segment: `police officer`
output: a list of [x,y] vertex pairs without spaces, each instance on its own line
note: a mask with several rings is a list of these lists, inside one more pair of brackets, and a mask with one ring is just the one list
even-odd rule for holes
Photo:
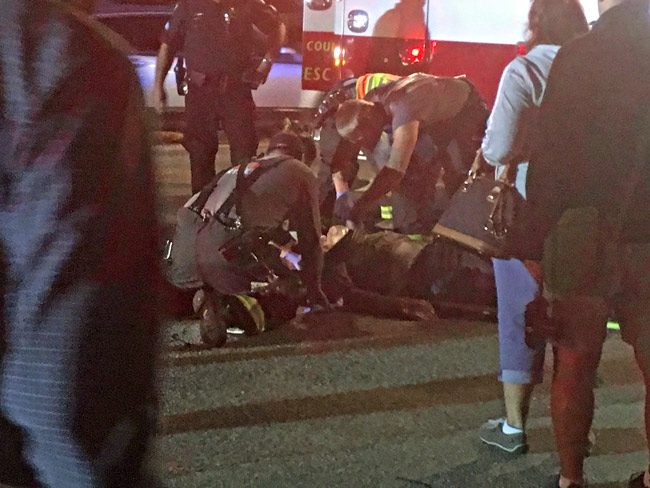
[[[204,287],[195,299],[194,305],[201,318],[201,336],[207,345],[220,346],[226,338],[224,318],[220,311],[225,296],[260,292],[261,288],[257,287],[274,274],[287,277],[288,268],[300,271],[299,276],[306,290],[308,303],[328,308],[329,304],[322,290],[321,280],[323,257],[320,245],[321,223],[318,202],[318,186],[316,178],[308,166],[301,161],[304,149],[302,141],[296,134],[281,132],[270,138],[267,156],[225,171],[179,210],[169,278],[172,283],[181,288]],[[290,231],[295,231],[295,244],[292,248],[293,236]]]
[[[185,100],[186,122],[184,145],[190,156],[192,193],[196,193],[215,176],[215,157],[218,150],[218,128],[221,123],[229,141],[232,165],[249,161],[256,153],[258,141],[254,126],[254,104],[251,91],[265,81],[274,57],[285,38],[285,27],[279,20],[276,10],[262,0],[181,0],[177,4],[163,34],[157,62],[153,98],[156,108],[160,113],[166,101],[164,81],[176,52],[182,51],[187,63],[188,92]],[[263,54],[261,61],[255,62],[259,54]]]

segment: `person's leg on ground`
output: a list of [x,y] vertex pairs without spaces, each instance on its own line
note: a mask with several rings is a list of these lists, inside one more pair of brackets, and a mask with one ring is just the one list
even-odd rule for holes
[[186,124],[183,145],[189,154],[191,173],[191,186],[193,194],[198,192],[213,179],[216,173],[215,168],[215,158],[219,148],[218,132],[219,128],[218,109],[218,99],[219,95],[218,86],[210,84],[199,87],[191,85],[185,101],[185,116]]
[[560,461],[560,487],[565,488],[571,483],[584,484],[583,463],[587,450],[589,433],[593,419],[594,407],[594,380],[602,350],[602,345],[606,336],[606,325],[608,310],[606,302],[600,298],[588,297],[574,297],[553,302],[553,315],[562,323],[562,335],[559,343],[554,346],[554,372],[551,389],[551,413],[557,449]]
[[258,139],[255,127],[254,114],[255,107],[250,89],[247,85],[233,83],[228,89],[226,94],[222,99],[221,108],[221,119],[230,147],[232,165],[249,162],[256,154],[258,143]]

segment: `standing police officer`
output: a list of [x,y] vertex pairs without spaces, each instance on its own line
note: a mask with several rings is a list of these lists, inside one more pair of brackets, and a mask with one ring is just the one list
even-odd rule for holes
[[[198,192],[215,177],[215,159],[219,144],[218,131],[220,121],[230,144],[232,165],[247,162],[256,154],[258,141],[254,126],[254,104],[251,91],[265,81],[274,58],[284,40],[285,28],[278,18],[276,10],[262,0],[179,0],[164,32],[157,62],[153,98],[157,110],[161,112],[166,100],[164,81],[177,51],[182,51],[187,63],[188,92],[185,100],[186,122],[184,145],[190,156],[192,193]],[[254,62],[257,54],[264,54],[259,64]]]

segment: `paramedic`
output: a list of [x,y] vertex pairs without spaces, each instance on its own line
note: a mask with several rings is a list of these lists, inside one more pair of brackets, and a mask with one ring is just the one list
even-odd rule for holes
[[[472,84],[464,77],[440,77],[417,73],[372,90],[363,100],[348,100],[341,105],[336,114],[336,128],[349,144],[347,150],[341,150],[337,156],[346,162],[348,153],[355,153],[361,147],[367,152],[373,152],[380,170],[370,187],[350,208],[347,219],[353,222],[360,222],[379,199],[387,193],[398,188],[409,179],[422,180],[427,178],[426,172],[417,169],[426,167],[432,157],[431,147],[435,147],[434,153],[448,174],[448,191],[453,192],[464,179],[466,171],[470,166],[483,134],[488,111],[485,104]],[[388,146],[381,144],[384,126],[389,126],[390,135]],[[430,180],[436,176],[429,175]]]

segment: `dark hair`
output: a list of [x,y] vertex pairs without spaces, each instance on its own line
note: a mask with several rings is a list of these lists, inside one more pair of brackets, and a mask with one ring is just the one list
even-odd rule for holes
[[578,36],[588,32],[589,28],[585,15],[579,0],[533,0],[528,14],[528,39],[526,43],[528,49],[540,44],[563,45]]
[[282,131],[277,133],[270,139],[268,147],[268,152],[275,150],[279,150],[292,157],[300,161],[303,157],[304,153],[304,149],[303,142],[297,134]]

